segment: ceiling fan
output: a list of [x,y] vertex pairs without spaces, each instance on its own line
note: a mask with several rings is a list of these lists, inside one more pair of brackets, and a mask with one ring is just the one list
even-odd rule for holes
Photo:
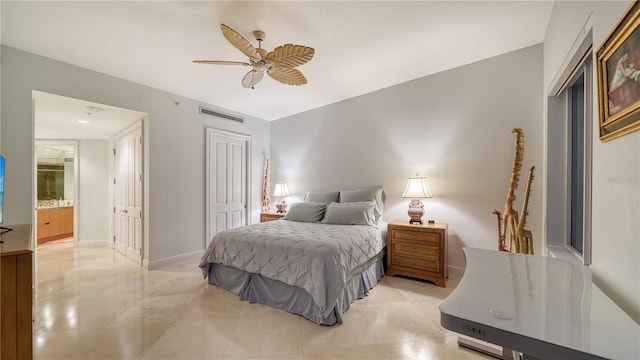
[[249,62],[209,60],[194,60],[193,63],[224,65],[234,65],[249,66],[253,68],[242,78],[242,86],[246,88],[252,88],[263,79],[265,71],[272,78],[284,84],[291,85],[302,85],[307,84],[307,80],[303,74],[295,68],[306,63],[312,59],[315,52],[313,48],[301,45],[286,44],[279,46],[269,53],[261,47],[261,42],[265,39],[266,35],[263,31],[255,30],[253,34],[258,42],[258,48],[256,48],[247,40],[237,32],[224,24],[220,24],[224,36],[230,43],[244,54],[249,57]]

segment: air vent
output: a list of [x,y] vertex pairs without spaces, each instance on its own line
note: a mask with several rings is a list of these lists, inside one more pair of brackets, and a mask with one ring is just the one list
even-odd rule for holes
[[204,114],[226,119],[242,123],[244,122],[243,118],[238,117],[223,113],[217,111],[202,107],[199,107],[199,110],[200,114]]

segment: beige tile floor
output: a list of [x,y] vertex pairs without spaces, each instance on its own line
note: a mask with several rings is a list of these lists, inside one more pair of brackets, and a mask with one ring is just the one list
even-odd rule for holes
[[333,326],[320,326],[299,316],[256,304],[251,304],[226,291],[207,284],[200,273],[197,260],[190,261],[147,272],[109,248],[73,248],[70,242],[45,243],[37,248],[37,277],[34,316],[34,351],[36,359],[484,359],[488,357],[457,347],[457,335],[441,327],[438,306],[460,280],[451,276],[445,289],[429,283],[395,277],[385,277],[367,297],[354,303],[344,316],[345,323]]

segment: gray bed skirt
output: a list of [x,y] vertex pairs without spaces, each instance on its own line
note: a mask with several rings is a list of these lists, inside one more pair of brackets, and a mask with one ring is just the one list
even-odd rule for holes
[[364,265],[361,271],[356,270],[347,282],[346,287],[338,298],[334,310],[324,317],[311,296],[304,289],[286,284],[282,282],[264,277],[259,274],[251,273],[232,267],[212,263],[208,275],[209,283],[225,289],[237,295],[243,300],[253,303],[258,303],[292,313],[301,315],[310,320],[322,325],[330,325],[343,322],[343,314],[355,300],[363,298],[379,281],[384,275],[384,258],[382,253]]

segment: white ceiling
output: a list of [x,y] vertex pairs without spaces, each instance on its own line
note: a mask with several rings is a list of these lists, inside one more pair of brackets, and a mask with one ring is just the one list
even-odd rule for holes
[[109,139],[136,122],[143,119],[147,114],[139,112],[56,95],[37,91],[32,92],[35,102],[35,139]]
[[[51,1],[39,2],[2,0],[1,5],[1,36],[3,44],[198,100],[237,112],[268,120],[277,119],[542,42],[553,5],[553,1],[348,1],[202,1],[133,1],[113,2],[73,1],[69,2]],[[269,50],[285,43],[302,44],[316,49],[313,60],[299,68],[308,78],[309,84],[298,87],[284,85],[267,77],[252,90],[241,87],[240,81],[248,69],[244,67],[192,64],[193,59],[246,61],[246,57],[226,41],[220,30],[220,23],[226,23],[256,45],[251,31],[259,29],[268,34],[262,46]]]

